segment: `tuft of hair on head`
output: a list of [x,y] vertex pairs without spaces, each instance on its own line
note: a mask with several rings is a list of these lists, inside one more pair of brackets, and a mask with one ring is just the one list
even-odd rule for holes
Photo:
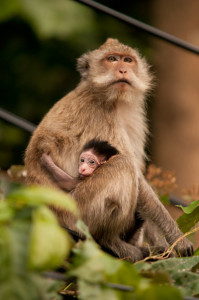
[[97,139],[93,139],[86,143],[82,150],[83,151],[90,150],[88,149],[93,149],[94,153],[98,155],[102,155],[105,156],[106,160],[107,160],[111,157],[117,154],[119,154],[119,151],[114,147],[106,141],[101,141]]
[[112,38],[108,38],[105,42],[105,43],[100,46],[99,49],[101,49],[106,48],[110,46],[110,47],[122,45],[121,44],[117,39]]

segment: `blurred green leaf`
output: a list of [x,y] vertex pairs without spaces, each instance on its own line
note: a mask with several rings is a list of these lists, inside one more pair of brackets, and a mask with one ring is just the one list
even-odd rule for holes
[[[82,300],[94,300],[92,299],[100,300],[105,299],[116,300],[120,298],[117,296],[117,292],[114,290],[101,285],[101,284],[90,283],[84,280],[80,279],[78,280],[78,284],[80,296]],[[122,298],[125,299],[127,298]]]
[[19,207],[25,205],[37,206],[41,204],[49,205],[53,205],[61,209],[65,209],[70,211],[75,214],[77,214],[77,207],[75,201],[67,194],[59,190],[53,189],[53,188],[34,186],[30,186],[32,187],[24,187],[17,189],[12,193],[8,195],[8,199],[9,203],[13,203],[17,206],[18,205]]
[[76,34],[80,34],[82,32],[89,31],[93,31],[93,26],[90,25],[94,23],[94,14],[92,10],[70,0],[47,0],[36,0],[32,1],[28,0],[2,0],[0,3],[0,22],[10,17],[16,16],[20,16],[30,22],[35,30],[38,34],[44,37],[50,37],[54,36],[62,38],[68,36]]
[[[0,201],[0,299],[17,300],[39,300],[60,299],[55,289],[60,289],[63,284],[54,280],[42,278],[40,271],[50,268],[58,267],[63,264],[69,252],[72,245],[72,241],[68,234],[59,225],[57,219],[53,213],[48,207],[43,205],[47,203],[46,196],[43,202],[42,197],[44,190],[40,193],[38,193],[39,187],[35,195],[31,188],[21,188],[12,193],[13,197]],[[34,198],[39,195],[39,200],[35,199],[37,205],[33,205]],[[27,189],[30,192],[26,194]],[[25,193],[24,199],[23,197],[23,192]],[[31,195],[29,200],[28,195]],[[54,191],[54,197],[56,192]]]
[[20,1],[16,0],[1,0],[0,5],[0,21],[3,21],[11,17],[16,14],[16,13],[20,11],[21,5],[20,6]]
[[150,300],[182,300],[183,298],[180,292],[175,288],[171,286],[156,286],[152,285],[138,294],[136,298],[136,300],[141,300],[145,299]]
[[12,209],[4,200],[0,200],[0,223],[2,223],[10,221],[12,218],[14,213]]
[[194,252],[194,256],[195,256],[199,255],[199,248],[197,248]]
[[194,257],[178,258],[172,258],[165,260],[158,261],[151,264],[150,265],[145,263],[140,265],[140,267],[138,263],[135,267],[143,274],[147,273],[147,278],[155,278],[153,273],[157,273],[167,272],[172,281],[173,285],[175,285],[181,291],[184,296],[193,296],[199,294],[199,274],[191,272],[194,267],[198,265],[199,261],[199,256],[192,256]]
[[[117,260],[101,251],[98,245],[93,241],[88,240],[81,244],[81,247],[74,250],[75,252],[75,257],[73,261],[73,265],[69,273],[69,275],[74,276],[85,279],[86,280],[94,282],[98,282],[104,279],[104,274],[108,273],[112,273],[116,272],[121,265],[122,263],[118,260]],[[87,270],[86,274],[85,270]]]
[[[133,265],[125,261],[118,260],[103,252],[99,248],[94,242],[89,240],[83,243],[74,251],[75,255],[73,258],[72,266],[67,275],[72,276],[77,278],[79,295],[81,299],[109,299],[128,300],[133,299],[137,300],[146,299],[156,300],[163,299],[177,299],[181,300],[182,296],[179,290],[172,286],[169,274],[167,274],[167,270],[163,268],[164,277],[159,278],[160,272],[152,269],[153,264],[144,263]],[[142,272],[148,270],[147,278],[143,278],[136,269]],[[156,280],[153,277],[155,273],[158,273]],[[126,290],[121,290],[121,287],[126,288]],[[197,262],[195,261],[193,265]]]
[[121,284],[128,285],[133,288],[138,286],[140,279],[140,277],[132,264],[124,261],[121,261],[107,254],[100,250],[98,245],[93,241],[88,240],[81,244],[81,247],[74,250],[75,255],[73,259],[73,263],[68,273],[69,276],[73,276],[77,277],[79,290],[82,299],[93,299],[94,296],[97,299],[132,299],[133,291],[134,289],[130,292],[119,291],[112,289],[108,286],[108,283]]
[[[29,17],[33,25],[38,32],[43,36],[47,37],[51,36],[55,36],[64,37],[68,35],[82,32],[88,30],[93,30],[91,25],[93,20],[93,11],[81,5],[70,0],[47,0],[34,0],[36,1],[23,0],[23,10],[25,14]],[[81,26],[78,25],[81,24]]]
[[28,264],[30,268],[43,270],[47,269],[51,269],[60,266],[67,257],[68,256],[72,246],[73,245],[72,240],[67,232],[59,226],[57,219],[53,213],[47,207],[41,206],[33,212],[33,220],[32,227],[30,235],[30,246],[29,259]]

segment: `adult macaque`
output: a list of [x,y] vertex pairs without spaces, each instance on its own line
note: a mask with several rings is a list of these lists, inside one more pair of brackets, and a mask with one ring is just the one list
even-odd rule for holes
[[98,167],[106,162],[109,158],[114,156],[119,152],[106,141],[100,141],[93,139],[84,146],[82,150],[79,158],[79,162],[78,177],[73,177],[65,172],[54,163],[49,154],[43,153],[41,157],[41,162],[43,166],[47,169],[54,181],[60,188],[69,192],[74,189],[79,182],[86,177],[91,175]]
[[[150,74],[148,65],[136,50],[120,43],[114,39],[108,39],[102,46],[95,50],[82,55],[78,60],[78,68],[82,77],[80,84],[71,92],[58,102],[54,106],[44,118],[34,133],[26,152],[25,162],[27,169],[27,183],[57,186],[49,172],[41,164],[41,157],[43,153],[49,154],[56,165],[74,177],[78,176],[78,159],[83,145],[90,140],[96,138],[102,141],[107,141],[118,150],[119,154],[109,160],[99,168],[92,175],[80,181],[71,193],[77,203],[83,220],[88,226],[91,234],[100,245],[112,251],[120,258],[126,258],[132,262],[142,259],[148,254],[145,248],[128,242],[128,238],[134,235],[135,225],[135,211],[141,218],[152,220],[162,231],[167,241],[170,245],[183,235],[175,222],[161,203],[152,189],[146,181],[142,173],[143,163],[145,156],[144,148],[147,129],[145,114],[145,96],[151,87],[153,78]],[[61,210],[55,210],[62,225],[78,232],[75,218],[67,212]],[[183,256],[192,255],[193,251],[192,244],[187,238],[180,240],[175,248]]]

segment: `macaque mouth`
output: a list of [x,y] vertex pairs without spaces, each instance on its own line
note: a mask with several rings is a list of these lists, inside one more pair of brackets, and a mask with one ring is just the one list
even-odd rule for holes
[[120,79],[118,80],[113,82],[112,84],[121,83],[126,83],[131,86],[131,84],[129,80],[125,79]]
[[90,176],[85,174],[81,174],[78,176],[82,179],[83,179],[87,177],[88,177]]

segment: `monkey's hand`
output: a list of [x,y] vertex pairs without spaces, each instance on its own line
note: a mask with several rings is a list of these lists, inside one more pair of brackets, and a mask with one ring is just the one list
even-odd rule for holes
[[186,237],[182,239],[176,244],[176,246],[174,248],[179,256],[192,256],[194,251],[193,250],[193,245]]

